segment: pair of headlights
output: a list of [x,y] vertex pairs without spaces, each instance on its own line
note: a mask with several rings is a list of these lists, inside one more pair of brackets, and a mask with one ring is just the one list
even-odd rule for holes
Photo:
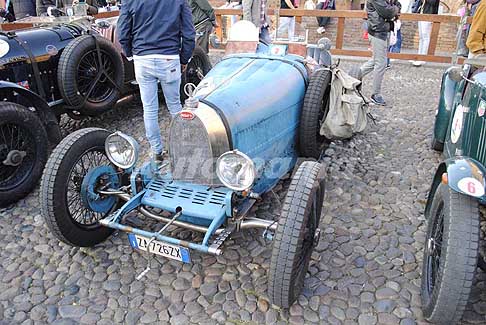
[[[222,184],[235,191],[241,191],[249,189],[252,186],[256,176],[256,171],[253,161],[246,155],[237,150],[233,150],[223,154],[217,159],[216,166],[216,173]],[[129,136],[120,132],[116,132],[108,136],[105,142],[105,150],[110,161],[117,166],[123,169],[129,169],[135,166],[138,159],[139,151],[139,146],[136,140]]]

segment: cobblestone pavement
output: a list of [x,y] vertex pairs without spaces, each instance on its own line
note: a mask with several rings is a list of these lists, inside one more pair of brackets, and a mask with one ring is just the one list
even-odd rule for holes
[[[323,236],[313,256],[303,293],[289,310],[282,310],[269,304],[266,297],[267,279],[271,249],[256,230],[234,235],[227,243],[222,256],[215,257],[192,253],[193,264],[186,264],[160,259],[161,267],[152,264],[152,270],[140,282],[134,279],[146,266],[145,257],[130,248],[126,235],[118,234],[96,248],[80,249],[61,244],[49,233],[40,215],[37,190],[10,209],[0,212],[0,320],[7,324],[75,323],[102,324],[169,323],[173,324],[200,323],[206,324],[223,323],[236,324],[257,323],[402,324],[424,323],[420,308],[420,278],[425,226],[422,213],[432,175],[441,157],[428,148],[443,68],[422,67],[418,69],[398,64],[385,74],[384,94],[390,103],[389,107],[372,109],[378,122],[350,141],[332,143],[323,161],[328,165],[327,192],[321,226]],[[62,120],[65,131],[92,125],[121,130],[134,135],[147,148],[143,133],[141,106],[136,104],[111,112],[101,118],[75,123]],[[486,274],[479,272],[464,322],[486,323],[486,305]],[[270,194],[251,213],[270,218],[276,215],[288,184],[288,179],[277,186],[276,195]],[[166,127],[168,115],[165,111],[160,114]],[[352,62],[344,62],[348,68]]]

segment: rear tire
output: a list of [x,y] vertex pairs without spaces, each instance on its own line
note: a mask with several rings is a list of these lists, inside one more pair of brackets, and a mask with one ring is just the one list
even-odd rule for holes
[[306,161],[300,165],[291,182],[283,204],[274,240],[270,265],[268,287],[268,293],[272,303],[283,308],[289,308],[298,297],[302,289],[313,249],[317,242],[316,236],[323,204],[324,192],[324,183],[322,175],[322,165],[316,162]]
[[423,315],[430,322],[440,324],[453,324],[460,320],[467,304],[477,266],[479,247],[479,211],[477,199],[452,191],[448,186],[441,183],[435,192],[431,207],[428,223],[425,249],[423,262],[421,291]]
[[310,157],[319,159],[323,149],[323,144],[327,139],[320,135],[320,129],[327,116],[329,109],[329,97],[332,74],[329,70],[322,69],[314,72],[311,77],[308,87],[306,91],[300,120],[299,133],[299,144],[300,152],[303,157]]
[[[73,40],[66,46],[61,55],[58,68],[58,83],[60,92],[67,104],[72,107],[78,107],[78,111],[85,115],[92,116],[98,115],[112,108],[116,102],[120,97],[120,90],[124,82],[124,68],[123,61],[120,54],[115,48],[106,38],[89,35],[83,35]],[[96,47],[95,39],[98,42],[105,71],[113,81],[115,85],[103,74],[99,81],[95,82],[95,78],[100,69]],[[95,85],[86,102],[83,107],[79,107],[84,102],[84,98],[94,82]]]
[[[41,212],[50,231],[61,241],[69,245],[85,247],[92,246],[104,241],[112,234],[113,230],[99,225],[98,221],[108,215],[112,211],[105,213],[97,213],[86,207],[81,198],[81,185],[88,171],[96,167],[110,164],[104,149],[105,140],[110,133],[106,130],[97,128],[87,128],[75,132],[66,137],[54,150],[48,161],[42,178],[40,196]],[[83,223],[89,215],[89,223]],[[78,162],[82,162],[82,166]]]
[[[45,128],[36,113],[21,105],[9,102],[0,102],[0,207],[6,206],[24,197],[31,192],[38,182],[47,159],[49,147],[48,137]],[[16,159],[20,157],[20,163]]]

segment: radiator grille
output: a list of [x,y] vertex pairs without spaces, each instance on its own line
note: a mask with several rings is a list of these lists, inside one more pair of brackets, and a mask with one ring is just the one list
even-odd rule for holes
[[169,134],[169,150],[171,162],[171,169],[174,180],[186,181],[196,184],[208,185],[209,186],[215,184],[215,179],[214,166],[215,162],[206,129],[204,125],[197,116],[190,120],[183,119],[180,115],[174,117]]

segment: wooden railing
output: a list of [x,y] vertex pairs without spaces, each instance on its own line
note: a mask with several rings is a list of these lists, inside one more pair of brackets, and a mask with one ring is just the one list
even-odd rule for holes
[[[293,10],[287,9],[283,9],[279,11],[280,15],[295,16],[297,21],[301,21],[302,17],[328,17],[337,18],[337,25],[335,47],[331,49],[331,53],[335,55],[339,55],[365,57],[371,57],[371,51],[364,49],[348,49],[344,48],[344,32],[346,19],[364,19],[366,15],[365,11],[355,10],[338,10],[334,11],[328,10],[305,10],[297,9]],[[410,53],[389,53],[390,58],[405,60],[417,60],[444,63],[450,63],[453,58],[453,52],[448,56],[436,54],[437,44],[438,44],[440,28],[442,23],[459,25],[461,17],[456,15],[444,15],[412,14],[404,13],[399,17],[403,21],[425,21],[432,22],[432,28],[428,53],[425,55]],[[222,16],[229,16],[233,15],[242,16],[242,9],[215,9],[216,19],[219,26],[216,29],[216,33],[224,45],[223,21]],[[0,25],[0,30],[7,31],[28,28],[32,27],[32,24],[18,23],[6,23]],[[96,14],[94,18],[106,18],[119,15],[117,11]],[[268,15],[275,15],[274,10],[269,10]],[[473,18],[469,18],[468,20],[469,24]],[[455,39],[456,34],[450,36]]]
[[[293,10],[287,9],[281,9],[279,12],[281,16],[294,16],[298,19],[304,17],[330,17],[337,18],[337,27],[335,47],[331,49],[331,53],[337,55],[371,57],[371,51],[365,50],[348,49],[344,48],[344,35],[345,23],[347,19],[362,19],[366,18],[366,12],[359,10],[305,10],[297,9]],[[438,55],[436,53],[441,23],[454,24],[460,25],[461,17],[456,15],[444,15],[414,14],[404,13],[400,15],[401,21],[425,21],[432,22],[432,28],[428,53],[423,55],[408,53],[389,53],[389,57],[404,60],[416,60],[445,63],[450,63],[453,57],[453,52],[450,56]],[[216,30],[216,34],[224,43],[223,34],[223,23],[222,16],[229,15],[235,15],[242,16],[242,9],[215,9],[216,19],[219,26]],[[274,10],[269,10],[269,15],[275,15]],[[468,20],[469,24],[473,18],[469,18]],[[455,39],[456,34],[450,36]]]

